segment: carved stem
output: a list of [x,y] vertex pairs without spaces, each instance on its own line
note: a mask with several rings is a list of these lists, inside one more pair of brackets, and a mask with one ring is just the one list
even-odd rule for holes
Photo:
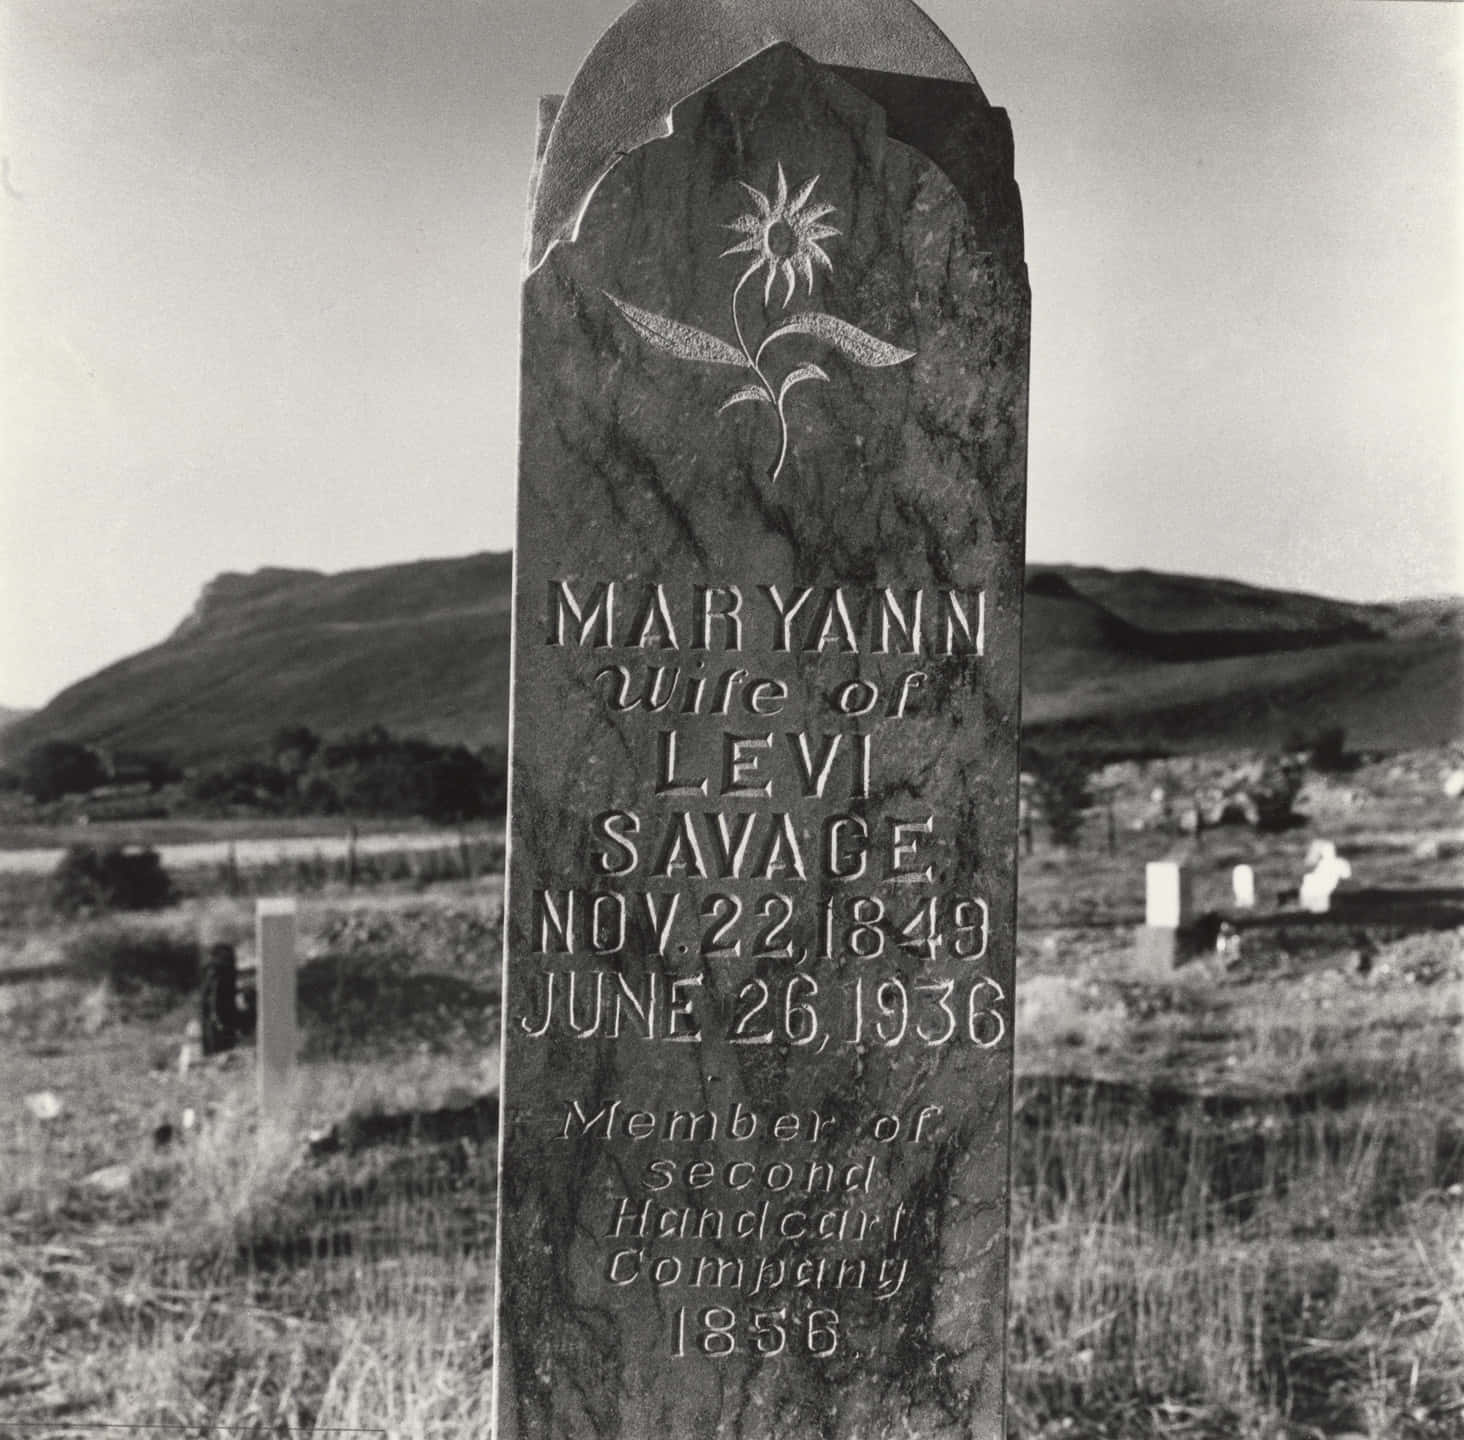
[[771,473],[771,480],[776,481],[780,475],[787,457],[790,438],[790,433],[784,409],[786,391],[777,399],[777,408],[781,431],[781,446],[777,462]]
[[755,358],[748,346],[739,316],[738,303],[742,292],[747,282],[761,267],[760,263],[745,271],[734,290],[731,305],[734,329],[748,367],[754,373],[771,403],[777,410],[781,433],[781,445],[778,460],[770,475],[773,482],[777,480],[786,458],[789,440],[789,433],[781,399],[760,367],[761,346]]

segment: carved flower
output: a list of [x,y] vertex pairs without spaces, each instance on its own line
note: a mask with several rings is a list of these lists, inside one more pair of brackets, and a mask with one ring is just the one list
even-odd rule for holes
[[759,256],[748,273],[749,277],[766,268],[765,305],[771,301],[775,281],[781,275],[787,287],[781,304],[786,308],[796,292],[797,277],[801,274],[811,295],[815,263],[832,273],[832,263],[819,242],[839,234],[838,230],[820,222],[837,208],[827,204],[809,204],[820,176],[809,179],[791,199],[782,162],[778,163],[775,199],[745,182],[739,182],[756,203],[756,213],[743,214],[727,227],[749,237],[723,252],[723,257],[745,253]]
[[764,360],[772,346],[792,336],[810,336],[830,344],[852,363],[871,369],[899,365],[915,358],[915,352],[893,345],[834,315],[818,311],[797,312],[766,331],[754,351],[743,328],[739,302],[748,283],[766,268],[764,313],[779,275],[785,280],[784,310],[795,295],[800,274],[812,295],[814,265],[832,272],[833,265],[819,242],[842,233],[820,222],[837,207],[810,204],[819,176],[807,181],[791,199],[782,162],[778,163],[775,199],[744,182],[739,182],[755,201],[757,213],[743,215],[727,227],[748,237],[721,254],[755,256],[733,288],[729,309],[737,345],[698,327],[645,309],[606,291],[606,295],[634,331],[653,348],[682,360],[727,366],[747,371],[755,383],[746,383],[725,399],[718,413],[746,404],[767,406],[776,412],[781,444],[769,478],[776,482],[788,458],[790,441],[787,406],[792,390],[809,382],[830,383],[830,376],[820,365],[809,362],[795,364],[778,382]]

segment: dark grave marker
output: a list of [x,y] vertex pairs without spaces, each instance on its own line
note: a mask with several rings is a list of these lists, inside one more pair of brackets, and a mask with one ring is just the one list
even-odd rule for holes
[[605,37],[561,107],[545,102],[525,286],[500,1184],[496,1407],[499,1440],[587,1437],[765,1440],[998,1437],[1003,1431],[1019,692],[1029,305],[1008,125],[921,12],[905,2],[728,6],[643,0]]

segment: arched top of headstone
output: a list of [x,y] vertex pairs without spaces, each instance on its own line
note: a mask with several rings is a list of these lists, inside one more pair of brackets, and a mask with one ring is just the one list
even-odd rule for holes
[[953,45],[913,0],[654,0],[638,0],[605,33],[580,68],[555,119],[535,185],[526,259],[528,273],[538,268],[555,244],[573,238],[597,185],[622,156],[671,132],[671,111],[685,99],[767,48],[787,42],[822,64],[977,85],[973,75]]

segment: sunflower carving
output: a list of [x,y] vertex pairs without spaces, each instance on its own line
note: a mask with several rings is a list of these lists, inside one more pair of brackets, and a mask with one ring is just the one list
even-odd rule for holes
[[[767,359],[770,348],[789,336],[806,335],[829,343],[848,360],[864,368],[883,368],[908,362],[917,352],[897,347],[838,317],[813,309],[786,314],[802,280],[811,299],[817,270],[833,273],[833,264],[822,244],[842,233],[824,221],[837,210],[833,205],[813,201],[820,176],[814,175],[792,195],[781,161],[771,194],[739,181],[755,207],[725,227],[744,237],[721,255],[752,257],[733,288],[730,305],[735,344],[701,329],[649,311],[604,291],[635,333],[655,349],[687,361],[724,365],[750,372],[752,380],[727,397],[718,414],[743,404],[764,405],[776,412],[780,434],[779,449],[769,477],[776,482],[784,469],[789,452],[788,399],[795,388],[807,382],[831,383],[827,371],[811,361],[795,365],[776,383]],[[765,275],[761,305],[766,330],[755,349],[749,344],[740,307],[745,290],[759,275]],[[770,322],[779,281],[784,289],[778,308],[786,313],[779,324]]]

